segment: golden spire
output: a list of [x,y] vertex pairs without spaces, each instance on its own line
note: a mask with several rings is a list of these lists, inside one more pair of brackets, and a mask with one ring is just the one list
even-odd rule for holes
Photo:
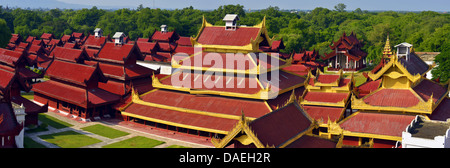
[[387,55],[388,56],[392,55],[392,53],[389,40],[389,34],[388,34],[385,46],[384,45],[383,55]]

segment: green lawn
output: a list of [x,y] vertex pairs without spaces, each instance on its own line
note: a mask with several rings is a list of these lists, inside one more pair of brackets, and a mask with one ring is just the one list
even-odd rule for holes
[[97,143],[102,142],[102,141],[73,131],[67,131],[63,132],[53,134],[45,135],[38,136],[42,139],[46,141],[56,145],[63,148],[77,148]]
[[30,138],[28,137],[24,137],[24,148],[46,148],[45,146],[41,144],[36,142]]
[[165,148],[189,148],[191,147],[187,147],[178,145],[171,145]]
[[57,129],[66,128],[64,127],[69,127],[74,126],[70,124],[57,119],[51,116],[44,114],[39,114],[38,119],[39,120],[42,122],[46,123],[51,126]]
[[122,141],[107,145],[103,146],[103,148],[152,148],[154,147],[162,144],[165,143],[165,142],[152,139],[140,136],[136,136]]
[[81,128],[81,129],[98,135],[113,139],[116,138],[124,136],[129,135],[129,133],[120,131],[106,126],[99,124],[98,124],[90,126]]
[[21,93],[21,96],[27,99],[32,100],[34,99],[34,92],[30,92],[28,93]]

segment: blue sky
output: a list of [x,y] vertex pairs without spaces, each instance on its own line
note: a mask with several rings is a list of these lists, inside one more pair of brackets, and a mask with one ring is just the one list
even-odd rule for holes
[[25,7],[38,8],[89,8],[93,6],[96,6],[100,8],[136,8],[139,4],[143,4],[146,7],[153,7],[153,1],[156,8],[171,9],[182,8],[192,6],[196,9],[217,9],[220,5],[237,4],[244,5],[245,9],[264,9],[270,6],[277,6],[281,9],[294,9],[311,10],[317,7],[322,7],[330,9],[334,9],[334,6],[339,3],[343,3],[347,5],[347,10],[353,10],[360,7],[363,10],[380,10],[423,11],[427,10],[438,11],[450,11],[450,0],[1,0],[0,5],[6,6],[27,8]]

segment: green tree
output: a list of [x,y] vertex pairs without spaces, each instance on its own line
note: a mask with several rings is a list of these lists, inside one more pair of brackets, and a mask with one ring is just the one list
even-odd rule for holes
[[436,56],[434,61],[436,62],[437,66],[431,72],[433,76],[433,79],[440,78],[440,81],[443,83],[447,82],[450,78],[450,43],[446,43],[440,48],[442,48],[442,52],[438,55]]
[[4,48],[8,44],[11,37],[11,32],[8,27],[6,21],[4,19],[0,19],[0,47]]
[[336,11],[341,12],[345,12],[346,5],[342,3],[340,3],[335,6],[334,7]]

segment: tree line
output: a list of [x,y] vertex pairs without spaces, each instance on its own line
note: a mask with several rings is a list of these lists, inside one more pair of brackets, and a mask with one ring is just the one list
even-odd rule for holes
[[378,64],[387,35],[390,34],[391,45],[407,42],[413,44],[416,51],[443,51],[449,43],[450,35],[450,14],[444,14],[430,11],[416,12],[397,12],[393,11],[377,12],[364,11],[359,8],[353,11],[345,11],[345,4],[337,4],[333,10],[319,7],[311,11],[286,11],[271,6],[262,10],[247,12],[242,5],[225,5],[211,11],[204,11],[195,9],[191,6],[186,8],[173,10],[153,9],[140,5],[135,9],[103,10],[94,6],[90,9],[72,10],[73,9],[27,10],[18,8],[12,9],[0,8],[0,47],[4,47],[9,39],[11,33],[18,33],[25,37],[29,35],[39,37],[43,32],[52,33],[58,38],[65,34],[76,32],[92,33],[96,27],[102,28],[105,34],[113,34],[118,31],[123,32],[133,40],[139,37],[148,37],[163,24],[168,25],[170,31],[174,30],[182,36],[196,36],[204,15],[209,23],[217,25],[224,25],[222,18],[229,13],[239,14],[240,18],[239,24],[251,26],[259,23],[266,15],[266,24],[269,35],[278,39],[282,38],[286,47],[282,52],[289,52],[293,51],[319,49],[320,53],[330,52],[329,45],[340,38],[344,31],[348,34],[353,31],[364,44],[363,50],[368,53],[368,60]]

